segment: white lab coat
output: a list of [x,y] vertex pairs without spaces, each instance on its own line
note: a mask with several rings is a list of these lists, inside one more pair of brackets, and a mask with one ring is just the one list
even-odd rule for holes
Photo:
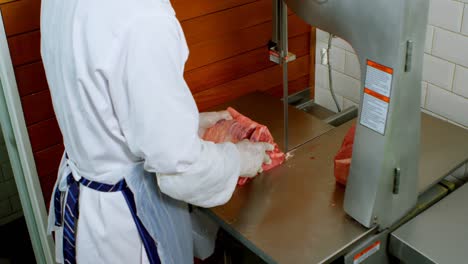
[[[183,78],[184,64],[189,54],[184,35],[168,0],[43,0],[41,19],[41,51],[55,111],[69,158],[68,163],[76,178],[84,177],[90,180],[111,184],[116,183],[131,172],[134,182],[132,191],[139,192],[138,184],[156,176],[147,172],[157,172],[157,182],[161,192],[173,198],[200,206],[209,207],[223,204],[229,200],[235,188],[239,173],[239,153],[233,144],[215,144],[203,141],[197,136],[198,124],[198,111],[193,98]],[[120,193],[104,193],[81,187],[76,251],[78,263],[147,263],[146,255],[125,200]],[[177,233],[191,227],[174,227],[175,223],[191,223],[185,208],[164,197],[157,191],[149,196],[135,194],[145,205],[157,207],[167,215],[158,219],[146,216],[146,221],[155,226],[158,249],[163,263],[177,263],[177,243],[187,249],[192,246],[186,242],[168,242],[164,239],[185,237]],[[58,236],[57,260],[62,261]],[[65,160],[59,174],[58,185],[65,169]],[[134,168],[139,165],[143,168],[139,173]],[[60,229],[55,229],[60,237]],[[151,186],[145,183],[140,186]]]

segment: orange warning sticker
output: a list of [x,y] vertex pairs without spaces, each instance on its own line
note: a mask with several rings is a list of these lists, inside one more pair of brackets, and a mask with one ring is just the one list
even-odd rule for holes
[[360,122],[363,125],[383,135],[384,135],[385,131],[390,101],[393,77],[393,69],[378,63],[368,60],[367,65],[366,76],[364,88],[364,92],[361,115]]
[[371,90],[367,88],[364,88],[364,93],[368,94],[376,98],[388,103],[390,102],[390,98],[388,97]]
[[368,60],[367,63],[367,65],[377,69],[384,72],[391,74],[393,74],[393,69],[377,63],[370,60]]
[[381,242],[380,241],[376,241],[370,246],[365,249],[356,255],[355,255],[354,259],[353,264],[359,264],[361,263],[379,250]]

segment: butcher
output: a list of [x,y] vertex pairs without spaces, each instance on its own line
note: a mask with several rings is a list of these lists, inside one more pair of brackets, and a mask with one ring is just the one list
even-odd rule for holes
[[270,161],[266,152],[273,149],[272,144],[246,142],[217,144],[201,140],[204,131],[220,120],[232,118],[228,112],[199,113],[193,97],[183,77],[184,65],[189,54],[185,38],[170,2],[166,0],[66,0],[43,0],[41,14],[41,52],[55,112],[63,138],[65,150],[60,166],[49,213],[49,231],[55,233],[56,259],[58,263],[163,263],[180,264],[193,262],[192,228],[187,203],[202,207],[212,207],[226,203],[231,197],[240,176],[254,177],[261,169],[263,164]]

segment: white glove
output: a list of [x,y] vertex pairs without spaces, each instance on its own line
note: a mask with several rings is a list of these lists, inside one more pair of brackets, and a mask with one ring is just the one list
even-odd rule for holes
[[221,111],[217,112],[208,112],[200,113],[199,116],[199,128],[198,133],[201,138],[204,134],[207,129],[215,125],[218,121],[223,120],[232,120],[232,117],[228,111]]
[[240,172],[240,176],[247,177],[253,177],[262,171],[262,164],[271,164],[271,159],[265,151],[270,151],[274,150],[274,146],[268,143],[261,142],[255,143],[248,140],[244,140],[236,144],[236,146],[240,154],[240,163],[241,167]]

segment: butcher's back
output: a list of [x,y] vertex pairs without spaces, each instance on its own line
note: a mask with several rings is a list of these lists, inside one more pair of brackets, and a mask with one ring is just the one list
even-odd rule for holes
[[172,8],[168,0],[135,0],[131,1],[115,0],[42,0],[41,27],[41,50],[47,78],[57,119],[63,135],[65,147],[71,159],[74,160],[83,176],[90,178],[102,175],[138,160],[129,150],[114,112],[108,86],[107,72],[112,66],[113,56],[119,53],[120,45],[125,39],[125,28],[137,18],[148,14],[174,16]]

